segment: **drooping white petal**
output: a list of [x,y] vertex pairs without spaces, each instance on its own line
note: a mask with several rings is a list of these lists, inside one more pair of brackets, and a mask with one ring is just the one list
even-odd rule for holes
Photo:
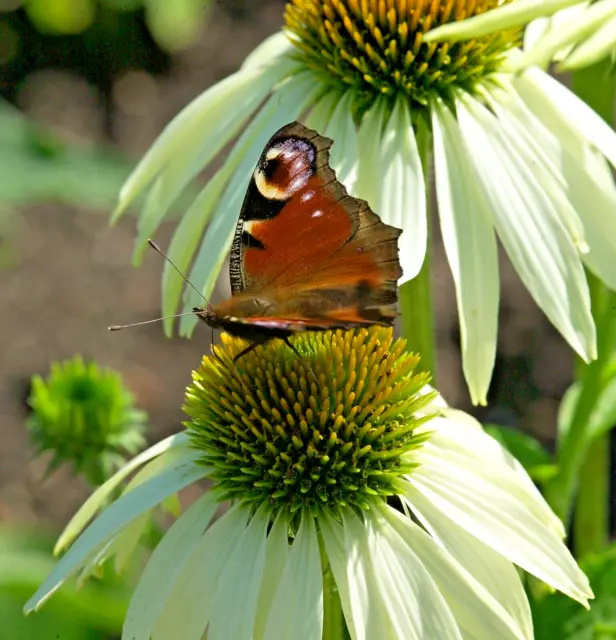
[[326,127],[338,102],[342,96],[337,90],[328,90],[316,103],[310,110],[304,120],[305,126],[311,128],[324,135]]
[[557,141],[560,149],[559,170],[563,177],[567,197],[580,216],[583,226],[588,252],[583,255],[583,259],[587,266],[612,289],[616,289],[616,271],[613,264],[616,259],[616,236],[613,232],[616,222],[616,185],[604,158],[569,125],[560,115],[555,113],[554,108],[548,100],[536,100],[524,103],[524,108],[530,111],[540,120],[544,127],[550,130]]
[[379,590],[396,638],[403,638],[411,640],[421,640],[425,638],[463,639],[451,609],[436,584],[431,573],[412,547],[406,544],[391,526],[385,526],[369,513],[364,525],[354,515],[344,522],[345,528],[349,528],[349,534],[359,538],[362,528],[367,532],[367,547],[371,558],[375,584],[373,588]]
[[516,625],[522,638],[534,638],[532,620],[529,603],[518,571],[511,562],[460,527],[440,519],[432,520],[425,515],[426,499],[419,491],[413,494],[413,505],[409,504],[414,515],[437,543],[442,545],[456,561],[468,571],[502,607],[509,614]]
[[499,288],[497,247],[489,206],[472,170],[457,126],[451,113],[442,103],[435,103],[432,112],[434,143],[434,161],[440,224],[444,244],[455,285],[460,327],[463,368],[473,404],[485,404],[495,359],[498,323]]
[[520,68],[535,64],[544,67],[557,52],[566,47],[582,40],[593,33],[616,13],[616,3],[609,1],[592,3],[576,20],[572,20],[559,24],[558,29],[551,29],[530,49],[525,51],[518,62]]
[[371,108],[364,114],[358,134],[358,152],[359,156],[358,179],[354,189],[353,196],[367,201],[373,211],[379,213],[381,205],[381,194],[383,175],[383,169],[380,159],[382,153],[381,142],[387,112],[386,103],[379,98]]
[[[226,170],[229,166],[228,162],[223,166],[200,192],[179,223],[173,235],[167,254],[169,258],[178,268],[182,273],[186,272],[202,237],[204,229],[210,220],[224,188],[229,178],[230,172]],[[170,316],[176,313],[185,284],[185,282],[169,262],[165,260],[163,268],[162,286],[162,316]],[[164,329],[167,336],[171,337],[174,324],[174,318],[166,318],[163,322]]]
[[214,597],[220,580],[224,573],[228,559],[245,532],[249,517],[249,509],[236,507],[229,510],[202,535],[186,559],[177,578],[165,600],[163,610],[155,624],[152,640],[166,640],[177,637],[183,640],[200,640],[210,619]]
[[600,61],[616,48],[616,3],[612,3],[614,16],[606,21],[593,33],[583,42],[580,43],[564,62],[559,65],[558,70],[571,70],[585,67]]
[[[296,118],[312,104],[316,101],[323,88],[312,73],[306,72],[294,76],[276,93],[270,99],[253,120],[236,144],[233,162],[239,157],[240,161],[221,198],[201,246],[190,274],[190,280],[208,298],[232,240],[243,200],[253,171],[267,141],[276,130]],[[193,307],[202,305],[202,301],[191,288],[187,288],[184,297],[184,311],[189,312]],[[185,335],[190,333],[198,320],[193,316],[187,316],[180,320],[180,334]]]
[[269,36],[246,57],[241,68],[244,71],[255,69],[263,65],[270,65],[274,59],[283,58],[293,53],[295,49],[284,32],[282,31]]
[[[362,612],[361,597],[355,598],[356,593],[365,593],[359,589],[356,581],[348,581],[347,564],[352,562],[350,557],[346,555],[344,536],[344,531],[341,525],[330,517],[326,515],[319,519],[320,528],[328,559],[337,587],[343,611],[348,632],[352,640],[365,639],[367,628],[361,624],[357,625],[358,619],[353,613],[355,611]],[[371,601],[371,608],[375,607],[377,597]]]
[[520,462],[504,447],[496,440],[487,434],[477,420],[464,412],[448,408],[443,411],[443,417],[437,417],[432,420],[433,433],[427,446],[442,450],[453,451],[468,458],[469,464],[494,465],[494,473],[511,473],[513,481],[528,493],[529,507],[534,511],[535,515],[561,539],[565,537],[565,529],[563,523],[552,510]]
[[576,249],[556,210],[556,206],[544,189],[525,158],[531,152],[520,141],[507,136],[498,120],[484,107],[471,98],[457,101],[458,119],[467,150],[491,207],[497,232],[518,274],[539,306],[579,355],[587,361],[596,358],[596,332],[590,309],[590,299],[585,275]]
[[536,18],[551,15],[562,9],[580,2],[580,0],[529,0],[516,0],[516,2],[508,3],[462,21],[448,23],[427,32],[424,38],[425,42],[465,39],[482,36],[496,31],[522,25]]
[[57,554],[66,549],[83,529],[87,523],[106,502],[109,497],[114,491],[131,473],[150,460],[176,448],[188,450],[189,439],[186,433],[182,432],[169,437],[159,442],[136,456],[132,459],[92,493],[75,514],[65,528],[55,545],[54,554]]
[[288,543],[288,523],[287,518],[284,514],[280,514],[274,523],[267,537],[266,549],[265,566],[257,607],[254,629],[254,640],[262,640],[264,636],[267,617],[280,581],[285,569],[290,549]]
[[358,176],[358,160],[359,156],[358,145],[358,133],[352,115],[353,91],[347,91],[339,100],[324,131],[325,135],[333,139],[334,143],[330,151],[330,165],[335,172],[339,181],[343,183],[351,195],[355,195],[355,187]]
[[448,450],[430,448],[426,445],[422,450],[421,463],[408,477],[409,487],[406,496],[412,506],[417,491],[424,495],[423,512],[431,522],[443,521],[441,526],[447,526],[453,521],[512,562],[586,606],[592,594],[588,581],[557,534],[535,514],[535,503],[529,497],[528,492],[511,473],[495,473],[494,465],[478,465],[476,458]]
[[567,88],[548,74],[535,67],[531,67],[515,77],[514,84],[517,90],[524,99],[529,108],[543,120],[545,125],[549,126],[550,121],[561,125],[561,130],[572,129],[580,134],[582,138],[594,145],[608,160],[616,168],[616,132],[590,107]]
[[384,640],[396,640],[397,636],[389,618],[387,609],[383,601],[383,594],[378,585],[368,543],[368,533],[363,524],[356,520],[354,514],[348,514],[342,526],[330,519],[323,529],[324,540],[330,561],[333,574],[341,596],[341,602],[349,631],[356,640],[363,640],[378,637]]
[[164,498],[174,493],[205,476],[208,470],[192,462],[170,468],[121,497],[109,506],[81,535],[23,608],[27,612],[37,609],[70,577],[77,572],[82,564],[93,552],[100,548],[123,528],[142,514],[161,502]]
[[184,108],[166,127],[130,175],[121,190],[118,204],[112,218],[115,222],[133,201],[161,171],[159,193],[162,199],[159,208],[153,200],[140,221],[139,235],[147,238],[158,225],[156,220],[161,218],[182,187],[203,168],[242,127],[254,110],[275,84],[287,75],[296,64],[284,59],[276,59],[271,64],[246,71],[239,71],[214,85]]
[[[616,236],[613,232],[616,222],[616,188],[613,178],[604,158],[574,129],[554,110],[554,106],[547,100],[522,101],[517,95],[503,92],[500,97],[507,96],[507,101],[498,116],[502,118],[507,110],[520,122],[519,135],[524,136],[525,130],[533,140],[540,140],[543,147],[551,146],[551,153],[557,165],[556,170],[562,183],[563,194],[570,202],[578,217],[579,224],[572,219],[565,223],[573,237],[580,237],[580,232],[573,225],[582,224],[584,243],[587,248],[582,257],[587,266],[612,289],[616,289],[616,271],[613,267],[616,257]],[[559,206],[559,213],[568,215],[567,207]],[[545,130],[551,132],[551,141],[545,136]]]
[[[462,636],[482,640],[502,639],[525,640],[533,638],[532,627],[529,635],[523,633],[509,613],[487,589],[461,564],[432,538],[408,518],[391,508],[384,505],[383,512],[388,522],[379,527],[402,562],[410,555],[404,548],[412,549],[438,587],[462,632]],[[392,535],[386,531],[392,527],[396,533]],[[427,634],[422,637],[442,637]]]
[[183,514],[174,522],[152,553],[131,599],[123,627],[123,640],[149,640],[161,611],[178,576],[185,566],[186,560],[207,527],[218,506],[214,494],[206,492]]
[[412,279],[419,273],[425,257],[427,240],[426,194],[422,164],[406,99],[400,98],[396,102],[389,120],[384,129],[381,144],[381,157],[374,164],[379,164],[382,168],[381,196],[377,211],[383,222],[404,230],[399,242],[400,252],[400,260],[403,272],[400,284]]
[[[146,512],[118,533],[107,548],[104,559],[114,556],[114,564],[116,572],[120,573],[126,564],[131,559],[145,528],[150,520],[150,513]],[[128,483],[124,489],[123,493],[127,493],[170,467],[196,460],[195,450],[175,448],[147,463]]]
[[321,640],[323,625],[323,589],[321,563],[314,519],[306,515],[303,519],[288,556],[287,561],[269,612],[264,636],[265,640],[286,640],[291,637],[300,640]]
[[556,205],[555,210],[566,228],[577,250],[584,254],[589,251],[585,236],[584,226],[578,213],[567,196],[568,186],[562,171],[565,152],[562,142],[547,129],[532,113],[517,96],[514,90],[506,91],[497,88],[486,94],[490,106],[497,116],[502,125],[504,134],[511,139],[518,139],[523,142],[521,146],[522,160],[532,163],[533,171],[544,190]]
[[[207,634],[208,640],[252,640],[258,599],[264,571],[267,539],[266,533],[269,519],[266,509],[261,508],[252,518],[239,541],[230,551],[226,559],[226,563],[213,595],[212,609]],[[241,602],[241,613],[236,609]]]

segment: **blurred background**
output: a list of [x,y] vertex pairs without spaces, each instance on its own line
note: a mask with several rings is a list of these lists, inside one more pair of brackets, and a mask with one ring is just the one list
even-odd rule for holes
[[[51,363],[79,354],[120,371],[138,406],[150,415],[145,437],[150,443],[181,429],[183,392],[202,353],[209,349],[210,331],[204,328],[191,340],[165,338],[159,324],[109,334],[107,325],[159,316],[162,258],[151,251],[140,270],[130,267],[135,219],[128,215],[112,230],[107,223],[123,179],[169,120],[204,89],[236,70],[248,52],[282,25],[282,0],[0,0],[0,524],[0,640],[28,638],[113,638],[122,619],[123,587],[110,586],[109,602],[95,591],[92,610],[76,616],[74,607],[88,608],[87,596],[78,602],[68,599],[45,609],[46,621],[21,621],[19,610],[32,585],[23,576],[35,579],[50,566],[49,543],[91,490],[65,466],[46,474],[48,458],[35,456],[26,429],[31,376],[48,374]],[[503,256],[498,360],[487,409],[471,409],[461,372],[457,316],[452,283],[436,227],[435,284],[439,340],[439,386],[449,403],[471,411],[485,422],[496,422],[528,432],[550,447],[555,429],[558,402],[571,381],[572,360],[568,348],[536,307]],[[155,237],[164,248],[175,226],[171,218]],[[27,547],[23,565],[16,570],[14,550]],[[228,294],[227,274],[223,271],[218,294]],[[72,611],[68,627],[58,621],[67,610]],[[216,165],[199,178],[206,181]],[[107,606],[111,619],[99,613]]]

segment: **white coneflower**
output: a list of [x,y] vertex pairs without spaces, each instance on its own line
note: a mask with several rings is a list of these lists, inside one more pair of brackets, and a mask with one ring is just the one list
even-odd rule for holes
[[481,36],[500,29],[527,25],[524,37],[525,53],[516,62],[516,67],[522,68],[534,64],[545,67],[553,60],[559,63],[558,70],[570,70],[588,66],[607,57],[616,58],[616,0],[549,0],[543,3],[532,0],[516,0],[512,3],[502,6],[487,14],[454,24],[438,27],[427,36],[427,40],[459,40]]
[[[333,140],[331,165],[353,195],[366,199],[384,221],[404,229],[400,242],[404,281],[416,277],[424,262],[427,244],[424,162],[431,151],[434,160],[441,231],[455,282],[460,323],[464,373],[474,402],[484,404],[495,358],[499,296],[497,237],[538,306],[584,360],[596,358],[596,338],[583,264],[616,289],[616,192],[602,153],[616,166],[616,133],[562,85],[537,69],[517,77],[507,71],[520,37],[519,31],[502,31],[461,43],[425,43],[425,33],[439,23],[447,25],[471,14],[490,14],[499,0],[426,2],[418,0],[379,1],[293,0],[286,8],[286,29],[267,40],[249,56],[239,71],[207,90],[172,121],[136,168],[122,190],[116,217],[148,188],[147,200],[139,222],[136,259],[184,186],[235,136],[240,136],[224,165],[202,191],[181,220],[168,251],[180,268],[188,268],[196,253],[190,276],[207,297],[224,262],[250,175],[268,137],[282,125],[299,118]],[[163,312],[176,312],[184,286],[168,265],[163,276]],[[201,303],[192,290],[186,288],[183,305],[187,311]],[[187,334],[197,321],[191,316],[181,319],[180,331]]]
[[[404,351],[404,340],[393,341],[391,329],[376,327],[354,331],[299,334],[293,341],[301,359],[279,340],[260,347],[233,364],[233,358],[246,344],[225,335],[216,356],[204,357],[186,394],[187,430],[160,443],[140,455],[99,489],[84,505],[66,529],[57,546],[69,551],[26,606],[27,612],[38,608],[62,583],[81,570],[87,572],[112,554],[130,554],[138,540],[139,524],[154,507],[183,488],[208,476],[213,486],[177,519],[153,552],[130,603],[122,636],[126,640],[199,639],[207,629],[207,640],[322,639],[324,612],[324,581],[332,579],[351,638],[412,639],[526,639],[534,637],[529,607],[515,564],[587,606],[593,592],[562,541],[563,529],[520,465],[467,415],[447,409],[426,386],[427,375],[414,373],[419,358]],[[141,469],[121,497],[108,505],[109,496],[137,469]],[[212,519],[221,501],[233,501],[219,520]],[[404,513],[387,503],[395,495]],[[104,511],[84,530],[85,526],[101,507]]]

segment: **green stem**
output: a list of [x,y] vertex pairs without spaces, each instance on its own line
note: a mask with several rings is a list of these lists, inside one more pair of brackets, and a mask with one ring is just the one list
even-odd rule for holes
[[324,612],[322,640],[346,640],[348,637],[338,589],[329,563],[322,538],[319,533],[319,544],[321,555],[321,559],[323,570],[323,594]]
[[403,284],[399,289],[399,299],[401,315],[402,334],[407,342],[407,350],[420,354],[421,360],[417,370],[430,372],[432,377],[431,383],[436,387],[436,351],[435,328],[431,276],[432,257],[430,225],[431,213],[429,192],[430,178],[430,156],[431,140],[427,128],[419,122],[417,134],[418,145],[423,167],[426,189],[426,203],[428,223],[428,234],[425,259],[419,274],[411,280]]
[[[609,433],[591,441],[588,434],[589,421],[604,384],[603,373],[613,353],[616,334],[616,325],[613,311],[614,293],[610,292],[597,277],[587,273],[592,303],[592,310],[597,329],[598,359],[589,364],[579,363],[576,367],[576,378],[581,384],[581,390],[568,433],[558,453],[560,473],[548,494],[548,498],[557,514],[565,521],[570,517],[574,498],[576,502],[574,525],[576,551],[578,557],[603,548],[608,540],[609,472]],[[607,121],[611,122],[615,94],[613,84],[608,81],[608,67],[603,63],[573,73],[572,87],[579,96]]]

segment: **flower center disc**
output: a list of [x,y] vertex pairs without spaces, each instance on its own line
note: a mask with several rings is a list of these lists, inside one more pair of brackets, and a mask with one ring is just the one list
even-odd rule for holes
[[518,44],[521,32],[517,29],[502,31],[460,43],[423,43],[423,33],[437,26],[477,15],[503,4],[502,0],[293,0],[286,6],[285,21],[293,42],[302,53],[305,64],[332,79],[372,99],[379,95],[393,96],[404,92],[416,106],[424,106],[437,95],[448,102],[453,87],[472,92],[478,82],[499,68],[508,49]]
[[223,347],[216,350],[220,358],[204,357],[200,369],[193,374],[194,383],[187,389],[185,410],[191,419],[187,424],[194,446],[202,452],[201,462],[212,469],[210,476],[215,482],[222,499],[233,499],[256,505],[267,504],[273,511],[302,509],[315,513],[324,509],[334,513],[340,508],[350,505],[367,509],[371,498],[395,494],[395,479],[415,467],[406,455],[425,440],[425,434],[416,434],[417,427],[429,418],[416,415],[432,399],[434,394],[419,394],[429,376],[413,373],[419,358],[404,352],[404,340],[393,341],[393,331],[380,327],[358,330],[299,334],[291,340],[301,358],[279,339],[254,350],[233,364],[233,358],[246,344],[223,334]]

